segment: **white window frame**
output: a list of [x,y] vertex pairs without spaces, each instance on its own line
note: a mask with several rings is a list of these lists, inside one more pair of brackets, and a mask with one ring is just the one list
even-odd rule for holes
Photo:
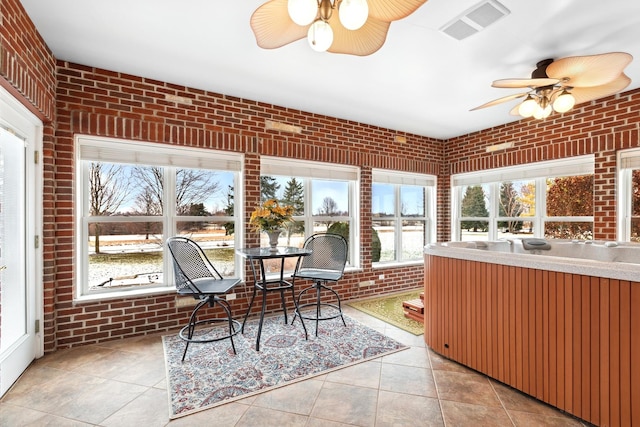
[[[260,176],[279,176],[301,178],[304,184],[304,200],[305,212],[303,216],[295,216],[294,219],[298,221],[304,221],[306,239],[308,230],[313,230],[313,223],[320,221],[349,221],[349,260],[348,269],[359,268],[360,256],[360,224],[359,205],[360,171],[358,167],[329,163],[287,159],[265,156],[261,156]],[[348,181],[349,217],[324,217],[316,215],[312,212],[312,195],[311,184],[312,180],[335,181]]]
[[538,162],[530,164],[452,175],[451,180],[451,232],[450,239],[456,241],[460,233],[461,218],[459,215],[461,202],[463,197],[462,190],[463,186],[484,185],[489,186],[489,216],[478,220],[488,221],[488,240],[497,240],[497,222],[505,219],[498,217],[498,207],[499,187],[501,183],[511,181],[535,181],[535,204],[536,216],[525,218],[533,223],[534,231],[534,237],[544,237],[544,223],[549,222],[580,221],[593,222],[593,216],[551,217],[546,216],[546,178],[594,174],[594,155],[586,155],[557,160]]
[[632,196],[632,171],[640,169],[640,148],[632,148],[634,149],[620,150],[617,154],[617,209],[618,214],[617,219],[617,240],[627,242],[631,242],[631,230],[632,208],[631,200]]
[[[436,238],[436,229],[437,225],[436,216],[436,199],[437,177],[433,175],[412,173],[380,169],[372,169],[372,183],[383,184],[389,184],[394,186],[395,205],[394,216],[383,218],[394,222],[395,226],[394,235],[395,236],[394,247],[396,256],[394,260],[375,262],[371,265],[375,268],[389,267],[395,265],[420,264],[424,264],[424,258],[418,259],[404,260],[400,259],[402,252],[402,221],[405,219],[425,220],[425,238],[424,245],[435,242]],[[400,189],[404,186],[416,186],[424,188],[425,192],[424,209],[424,217],[403,217],[401,214],[401,194]]]
[[[178,168],[207,169],[234,172],[234,206],[243,206],[242,174],[243,158],[241,154],[197,148],[168,146],[156,143],[83,135],[75,135],[75,142],[75,181],[76,197],[75,210],[77,219],[76,224],[76,254],[77,266],[75,280],[75,300],[90,300],[134,296],[173,291],[174,281],[169,251],[163,249],[163,284],[159,286],[127,289],[108,289],[97,291],[88,290],[88,240],[87,231],[89,222],[118,222],[122,218],[108,217],[91,217],[88,212],[89,202],[87,191],[88,180],[86,163],[94,161],[101,162],[135,164],[150,166],[160,166],[171,172]],[[164,239],[177,234],[177,222],[196,220],[202,220],[203,217],[176,216],[174,203],[166,203],[162,217],[126,217],[128,222],[162,221],[163,227],[163,235]],[[215,217],[215,221],[235,221],[234,247],[241,247],[244,226],[241,214],[238,209],[234,209],[234,215],[229,217]],[[164,200],[172,200],[169,188],[174,188],[172,179],[173,175],[169,173],[165,187]],[[237,275],[244,271],[241,258],[235,255],[234,266]]]

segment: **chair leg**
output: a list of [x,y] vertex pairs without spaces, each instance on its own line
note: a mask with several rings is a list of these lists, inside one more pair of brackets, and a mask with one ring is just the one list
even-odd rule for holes
[[315,333],[316,337],[318,336],[318,332],[319,320],[321,316],[321,290],[322,286],[320,282],[317,282],[315,286],[316,288],[316,318]]
[[[293,319],[291,325],[292,323],[292,326],[295,321],[296,317],[300,317],[301,321],[304,325],[300,311],[300,302],[301,296],[309,290],[315,288],[312,286],[310,286],[300,291],[296,299],[294,299],[296,308]],[[293,290],[292,288],[292,292],[293,294]]]
[[343,314],[341,307],[341,300],[337,292],[331,288],[330,287],[322,286],[326,289],[334,294],[337,300],[338,310],[344,326],[346,327],[346,323],[344,319]]
[[228,319],[229,327],[229,336],[234,354],[237,354],[234,342],[233,337],[236,331],[234,327],[229,304],[227,301],[220,298],[215,298],[214,301],[218,303],[222,307],[226,314]]
[[[295,294],[293,287],[291,288],[292,298],[292,299],[294,303],[294,314],[292,322],[292,326],[299,312],[299,297],[297,300]],[[308,340],[308,333],[303,319],[300,315],[300,319],[305,335],[305,340]]]
[[251,299],[246,313],[244,317],[241,329],[241,333],[244,334],[244,328],[255,298],[257,290],[255,284],[253,287],[253,291]]
[[181,361],[184,362],[189,345],[194,334],[197,320],[197,314],[200,309],[209,302],[210,298],[208,297],[199,302],[194,309],[191,314],[188,325],[188,331],[186,343],[185,347]]

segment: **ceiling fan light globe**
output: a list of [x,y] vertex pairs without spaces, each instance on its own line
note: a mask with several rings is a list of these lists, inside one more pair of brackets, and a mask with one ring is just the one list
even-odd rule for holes
[[536,119],[544,119],[548,117],[550,115],[552,111],[552,105],[548,105],[545,107],[540,106],[542,105],[538,105],[535,110],[533,116]]
[[310,46],[313,50],[320,52],[324,52],[330,47],[333,42],[333,31],[328,23],[322,20],[317,20],[310,26],[307,34],[307,38]]
[[567,112],[573,108],[575,104],[575,100],[574,96],[564,90],[556,99],[553,104],[553,108],[556,112],[563,113]]
[[318,6],[316,0],[288,0],[287,7],[289,16],[296,25],[305,26],[311,24],[316,17],[318,12]]
[[365,23],[368,17],[369,11],[367,0],[342,0],[339,7],[339,18],[342,25],[349,30],[356,30],[362,27]]
[[530,96],[527,99],[521,103],[519,107],[518,112],[521,116],[527,118],[533,116],[534,112],[536,111],[536,107],[538,107],[538,105],[535,99]]

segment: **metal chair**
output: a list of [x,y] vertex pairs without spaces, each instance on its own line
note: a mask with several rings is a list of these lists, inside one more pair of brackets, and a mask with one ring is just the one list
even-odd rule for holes
[[[241,324],[232,318],[230,305],[225,299],[219,297],[235,287],[242,280],[238,278],[223,278],[211,263],[199,245],[194,241],[184,237],[172,237],[167,240],[167,246],[172,256],[176,287],[179,295],[190,295],[195,299],[200,301],[195,307],[190,317],[189,323],[180,330],[179,337],[186,342],[182,358],[183,362],[190,343],[206,343],[229,338],[235,355],[236,353],[233,337],[240,331]],[[229,329],[228,334],[212,336],[193,337],[196,327],[200,325],[221,323],[228,322]],[[206,306],[213,307],[217,304],[226,312],[226,318],[214,318],[198,320],[198,311]]]
[[[304,248],[312,250],[310,255],[299,259],[292,277],[294,282],[297,278],[311,280],[315,283],[299,292],[297,297],[295,310],[292,325],[298,315],[301,319],[314,320],[316,324],[316,337],[318,334],[318,321],[332,319],[340,317],[344,325],[346,325],[341,308],[341,301],[338,293],[326,285],[330,282],[336,282],[342,278],[348,254],[348,247],[347,242],[341,235],[329,233],[319,233],[311,236],[304,242]],[[300,300],[304,294],[311,290],[316,290],[315,302],[300,305]],[[321,294],[324,289],[335,296],[337,303],[322,302]],[[315,307],[315,315],[307,313],[302,314],[302,310],[308,307]],[[324,316],[321,312],[323,308],[332,308],[334,312]]]

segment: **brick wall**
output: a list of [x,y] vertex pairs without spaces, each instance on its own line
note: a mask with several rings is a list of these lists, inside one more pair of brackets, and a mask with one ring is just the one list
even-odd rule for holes
[[[361,167],[361,222],[362,270],[345,276],[337,286],[338,292],[346,299],[419,287],[422,282],[422,265],[372,270],[368,241],[372,240],[370,219],[371,169],[380,168],[438,175],[444,160],[442,141],[406,134],[406,143],[395,143],[396,132],[377,127],[175,85],[144,78],[107,71],[60,61],[57,68],[56,207],[55,258],[57,262],[55,348],[95,342],[174,328],[186,321],[191,309],[175,307],[175,294],[86,303],[74,303],[74,218],[73,207],[74,135],[79,133],[173,145],[204,148],[244,153],[245,221],[260,199],[260,159],[262,155],[351,165]],[[237,291],[238,298],[231,303],[236,315],[246,311],[252,287],[248,286]],[[296,134],[265,129],[267,120],[302,127],[302,133]],[[245,238],[245,246],[259,245],[259,235],[250,231]],[[268,310],[277,310],[280,303],[275,294],[268,302]],[[357,286],[363,280],[376,280],[376,285],[364,289]],[[378,280],[378,274],[385,274],[385,280]]]
[[[245,153],[245,221],[259,199],[259,167],[261,155],[349,164],[361,168],[361,243],[371,241],[370,196],[371,168],[380,168],[434,174],[438,177],[437,236],[440,241],[449,240],[449,178],[452,174],[595,153],[595,238],[615,239],[615,156],[618,149],[640,146],[638,134],[640,91],[636,90],[585,105],[561,116],[555,115],[543,121],[528,119],[445,141],[400,133],[408,142],[394,143],[395,131],[146,79],[62,62],[57,63],[28,18],[18,0],[4,0],[0,5],[0,84],[9,90],[45,122],[43,158],[44,176],[44,231],[43,240],[44,330],[46,351],[173,328],[185,322],[190,308],[175,308],[175,294],[77,304],[73,303],[74,258],[73,137],[75,133],[109,136],[181,146],[191,146]],[[348,274],[336,288],[347,299],[364,296],[374,292],[385,293],[418,286],[422,279],[422,267],[400,267],[373,271],[367,244],[362,244],[361,272]],[[301,126],[304,132],[299,135],[265,130],[265,119]],[[247,310],[248,286],[232,304],[236,314]],[[513,140],[514,147],[505,151],[486,154],[485,146]],[[378,274],[385,274],[385,281],[369,288],[357,288],[361,280],[377,280]],[[245,245],[257,245],[258,235],[251,233],[246,236]],[[278,301],[271,299],[268,306],[271,311],[278,308]]]
[[[570,112],[562,115],[555,114],[544,120],[526,119],[446,141],[446,161],[444,167],[448,167],[450,174],[469,172],[590,154],[595,154],[594,201],[594,239],[616,240],[616,199],[615,195],[616,153],[622,149],[640,146],[639,132],[640,128],[640,90],[634,90],[579,106]],[[485,147],[504,142],[514,142],[512,149],[486,154]],[[448,240],[450,224],[446,221],[441,224],[443,233],[440,238]],[[438,218],[448,218],[448,213]],[[443,171],[442,175],[447,176],[447,171]]]

